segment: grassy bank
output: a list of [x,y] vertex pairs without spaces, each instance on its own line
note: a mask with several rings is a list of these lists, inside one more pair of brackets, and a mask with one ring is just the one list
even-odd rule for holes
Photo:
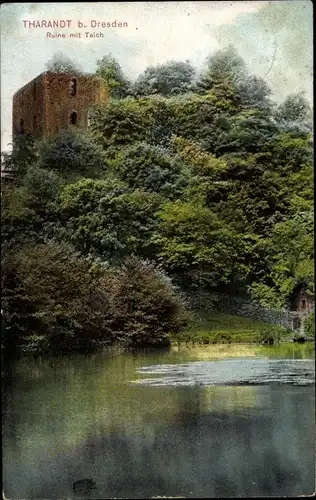
[[285,341],[289,339],[291,332],[285,328],[253,320],[249,318],[217,312],[213,312],[206,316],[196,316],[187,329],[173,337],[171,342],[174,344],[184,343],[203,344],[232,343],[272,343]]

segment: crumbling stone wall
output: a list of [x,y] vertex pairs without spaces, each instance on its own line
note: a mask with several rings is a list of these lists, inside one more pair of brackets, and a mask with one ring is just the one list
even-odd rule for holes
[[[108,100],[109,95],[101,80],[91,75],[46,72],[34,79],[17,92],[13,97],[12,130],[13,136],[22,133],[30,133],[36,140],[74,126],[84,129],[88,124],[88,110],[91,105],[103,103]],[[71,81],[75,81],[75,96],[71,92]]]
[[214,311],[219,311],[228,314],[237,315],[250,318],[257,321],[285,327],[295,332],[296,331],[304,332],[303,326],[304,320],[314,309],[313,307],[304,312],[298,311],[292,311],[284,309],[275,309],[263,307],[246,298],[220,293],[201,293],[197,292],[194,297],[188,298],[191,305],[194,309],[202,309],[209,312]]
[[21,132],[32,134],[35,138],[39,138],[45,134],[45,92],[43,75],[40,75],[34,79],[15,93],[13,98],[12,121],[12,133],[13,137]]

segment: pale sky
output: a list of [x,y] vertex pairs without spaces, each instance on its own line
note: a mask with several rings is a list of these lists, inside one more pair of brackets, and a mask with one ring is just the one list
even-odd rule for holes
[[[312,102],[313,66],[312,39],[313,3],[307,0],[220,2],[215,1],[173,2],[136,2],[60,3],[9,3],[1,5],[1,150],[10,150],[12,98],[16,91],[45,70],[47,61],[57,52],[65,54],[87,72],[95,70],[97,60],[110,53],[118,60],[127,77],[133,80],[150,65],[154,65],[171,60],[189,60],[197,70],[201,69],[207,56],[232,43],[244,59],[251,73],[264,78],[272,89],[274,98],[280,102],[289,94],[304,91],[307,98]],[[71,20],[72,28],[28,28],[23,21],[39,21],[59,20]],[[78,21],[88,24],[92,21],[116,21],[129,23],[126,28],[77,28]],[[48,31],[52,33],[82,33],[82,38],[48,39],[46,35]],[[103,32],[104,38],[85,38],[84,32]]]

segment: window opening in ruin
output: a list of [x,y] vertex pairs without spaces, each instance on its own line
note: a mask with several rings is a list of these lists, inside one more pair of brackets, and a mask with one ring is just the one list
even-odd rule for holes
[[20,121],[20,126],[19,128],[20,134],[24,134],[24,121],[22,118]]
[[74,77],[71,81],[70,86],[70,96],[76,96],[77,91],[76,88],[76,80]]
[[306,300],[304,299],[301,300],[301,305],[302,309],[305,309],[306,307]]
[[33,130],[36,131],[37,125],[37,117],[36,113],[33,117]]
[[33,85],[33,99],[35,102],[36,98],[36,90],[37,92],[36,85],[36,81]]
[[70,117],[70,124],[73,125],[77,125],[77,113],[75,112],[73,112]]

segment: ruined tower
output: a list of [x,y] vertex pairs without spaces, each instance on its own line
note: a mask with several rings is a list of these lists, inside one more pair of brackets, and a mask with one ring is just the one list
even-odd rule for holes
[[16,92],[13,97],[12,126],[12,133],[13,137],[19,134],[29,134],[38,139],[57,133],[62,130],[72,127],[84,128],[88,126],[88,110],[91,105],[105,103],[108,99],[108,93],[101,80],[93,75],[86,75],[70,73],[57,73],[48,71],[41,74]]

